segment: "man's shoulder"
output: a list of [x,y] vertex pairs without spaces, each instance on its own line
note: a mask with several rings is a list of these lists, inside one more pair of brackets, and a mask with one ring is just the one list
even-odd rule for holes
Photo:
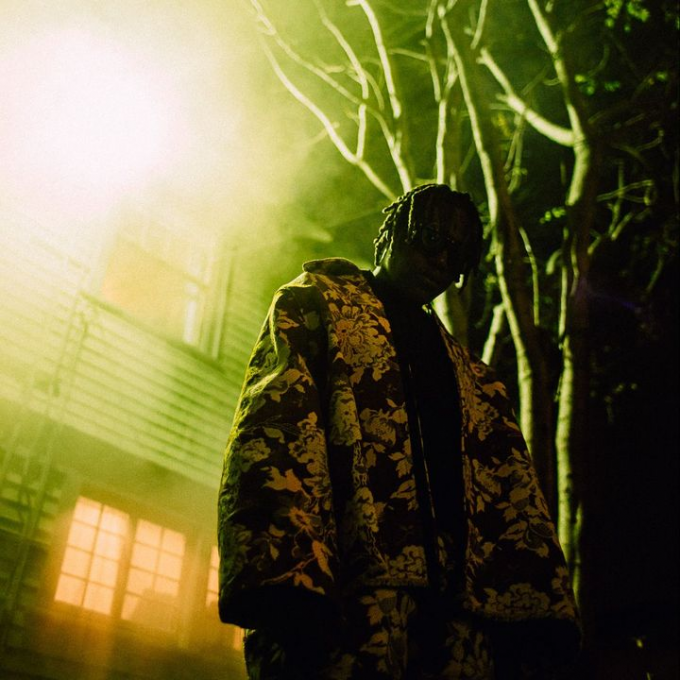
[[333,258],[318,259],[305,262],[302,267],[303,271],[300,275],[282,287],[286,289],[317,288],[323,291],[330,288],[339,289],[366,285],[366,273],[355,264],[347,259],[337,257]]
[[303,271],[298,277],[280,287],[276,295],[294,299],[301,305],[317,305],[323,300],[323,304],[327,304],[329,300],[337,299],[348,300],[363,296],[370,295],[370,287],[367,277],[367,272],[349,260],[337,257],[307,261],[303,265]]
[[361,275],[362,270],[355,264],[349,260],[338,257],[332,257],[334,258],[317,259],[305,262],[303,265],[303,272],[307,274],[329,276]]

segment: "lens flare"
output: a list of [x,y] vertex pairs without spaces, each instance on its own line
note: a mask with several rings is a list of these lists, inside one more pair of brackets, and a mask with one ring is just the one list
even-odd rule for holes
[[171,166],[181,153],[187,130],[182,124],[181,98],[172,89],[162,71],[129,48],[111,38],[83,28],[70,28],[44,32],[13,51],[0,69],[5,78],[6,101],[0,138],[0,150],[11,166],[11,180],[24,195],[33,193],[37,201],[48,200],[71,212],[96,212],[107,207],[127,193],[138,189]]

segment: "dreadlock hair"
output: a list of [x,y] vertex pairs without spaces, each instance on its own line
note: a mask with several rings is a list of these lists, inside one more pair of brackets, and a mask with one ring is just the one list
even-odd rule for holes
[[477,271],[481,255],[482,243],[482,226],[478,211],[469,194],[454,191],[444,184],[431,183],[418,186],[407,192],[382,211],[387,215],[374,241],[374,262],[377,267],[385,254],[396,238],[402,239],[408,243],[413,243],[420,235],[422,228],[433,219],[435,212],[443,208],[453,214],[462,212],[469,227],[469,239],[466,259],[462,264],[462,272],[457,287],[463,288],[467,282],[470,274]]

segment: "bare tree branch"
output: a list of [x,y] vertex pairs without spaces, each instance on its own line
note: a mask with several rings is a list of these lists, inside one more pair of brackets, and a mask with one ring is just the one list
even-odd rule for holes
[[476,50],[482,37],[486,19],[488,6],[488,0],[481,0],[477,24],[471,45],[472,51]]
[[268,58],[276,75],[293,97],[309,110],[322,124],[333,143],[346,161],[362,170],[369,181],[390,200],[394,200],[396,197],[387,184],[364,158],[352,152],[337,131],[336,126],[328,117],[325,112],[295,86],[285,73],[270,49],[263,41],[263,50]]
[[402,116],[402,104],[397,94],[397,90],[392,70],[392,66],[378,19],[373,9],[367,0],[351,0],[348,5],[356,5],[360,6],[366,16],[373,35],[383,73],[394,120],[399,121]]
[[433,0],[430,5],[426,27],[426,50],[433,83],[435,99],[437,103],[437,131],[435,145],[436,181],[442,183],[448,182],[453,184],[455,189],[457,181],[451,183],[446,161],[447,137],[450,114],[450,96],[457,79],[457,74],[454,57],[451,53],[450,46],[447,40],[447,52],[445,60],[444,74],[440,77],[434,49],[434,23],[437,17],[437,0]]
[[400,48],[394,48],[389,50],[390,54],[405,56],[415,60],[420,61],[427,62],[428,60],[427,56],[421,53],[411,50],[404,49]]
[[[615,242],[621,235],[634,218],[638,217],[645,212],[645,209],[639,210],[630,209],[622,215],[625,202],[641,204],[648,206],[654,201],[655,197],[656,186],[653,180],[649,179],[625,184],[624,164],[620,161],[617,174],[618,186],[614,191],[602,193],[597,196],[598,201],[607,201],[612,216],[608,229],[599,235],[589,246],[589,255],[591,256],[606,242]],[[630,192],[644,189],[642,197]]]
[[525,101],[515,92],[506,76],[486,48],[481,48],[480,53],[480,60],[489,70],[504,91],[504,95],[499,95],[499,99],[508,104],[512,110],[522,117],[540,133],[560,145],[569,147],[574,145],[574,134],[573,130],[554,124],[527,105]]
[[365,146],[365,142],[367,126],[366,114],[367,108],[367,104],[370,94],[370,89],[366,72],[355,52],[337,25],[331,21],[319,0],[314,0],[323,24],[335,38],[338,43],[341,47],[349,60],[361,89],[361,101],[358,111],[358,117],[357,151],[356,153],[358,157],[363,157]]
[[[258,0],[250,0],[252,5],[256,9],[257,18],[265,28],[264,32],[267,36],[271,37],[286,55],[294,62],[323,81],[343,97],[357,106],[366,105],[367,98],[362,87],[362,97],[360,98],[355,95],[348,90],[335,79],[330,76],[331,67],[320,68],[304,58],[285,40],[269,18],[264,9]],[[344,67],[336,70],[345,71]]]
[[258,20],[263,27],[263,33],[275,42],[287,57],[307,71],[320,79],[357,108],[356,116],[348,116],[357,124],[357,136],[356,151],[352,151],[338,132],[336,123],[332,122],[323,109],[297,87],[288,76],[266,41],[262,39],[262,47],[276,75],[287,90],[321,122],[325,132],[346,161],[360,169],[371,183],[390,200],[394,200],[395,194],[364,157],[367,128],[367,113],[371,114],[378,123],[390,152],[393,156],[396,145],[393,133],[380,111],[368,105],[371,89],[375,92],[379,108],[384,105],[379,88],[340,30],[329,18],[320,3],[316,3],[320,18],[325,27],[330,31],[347,57],[355,80],[359,85],[362,94],[359,98],[328,74],[330,69],[317,67],[297,53],[282,37],[258,0],[250,0]]
[[431,0],[428,11],[425,29],[425,45],[427,58],[431,77],[433,85],[434,95],[435,101],[439,102],[441,99],[441,92],[442,90],[441,81],[437,67],[437,58],[434,47],[434,22],[436,18],[438,0]]
[[532,288],[533,316],[534,323],[538,328],[541,318],[541,307],[539,267],[527,232],[523,227],[519,226],[519,232],[521,236],[527,256],[531,271]]
[[392,158],[403,188],[406,192],[413,187],[413,178],[404,155],[403,143],[405,134],[403,129],[402,104],[398,95],[391,62],[380,24],[374,11],[368,0],[350,0],[349,6],[358,5],[365,14],[372,32],[384,78],[395,128],[393,136],[387,140]]
[[492,319],[488,334],[482,352],[482,361],[487,364],[493,367],[497,362],[499,338],[505,329],[506,323],[505,307],[503,303],[500,303],[494,307]]

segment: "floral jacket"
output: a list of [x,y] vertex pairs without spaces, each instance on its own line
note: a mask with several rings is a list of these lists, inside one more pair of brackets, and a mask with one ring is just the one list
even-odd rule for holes
[[[249,365],[227,448],[219,498],[220,612],[223,620],[238,622],[229,609],[234,598],[273,585],[294,585],[338,601],[348,589],[357,586],[426,586],[428,582],[421,519],[416,495],[409,430],[402,383],[388,321],[363,272],[344,259],[307,262],[303,274],[277,291]],[[462,415],[461,439],[467,532],[462,607],[495,621],[559,620],[576,628],[578,618],[563,556],[523,438],[502,385],[487,366],[472,358],[442,326],[441,332],[458,381]]]

